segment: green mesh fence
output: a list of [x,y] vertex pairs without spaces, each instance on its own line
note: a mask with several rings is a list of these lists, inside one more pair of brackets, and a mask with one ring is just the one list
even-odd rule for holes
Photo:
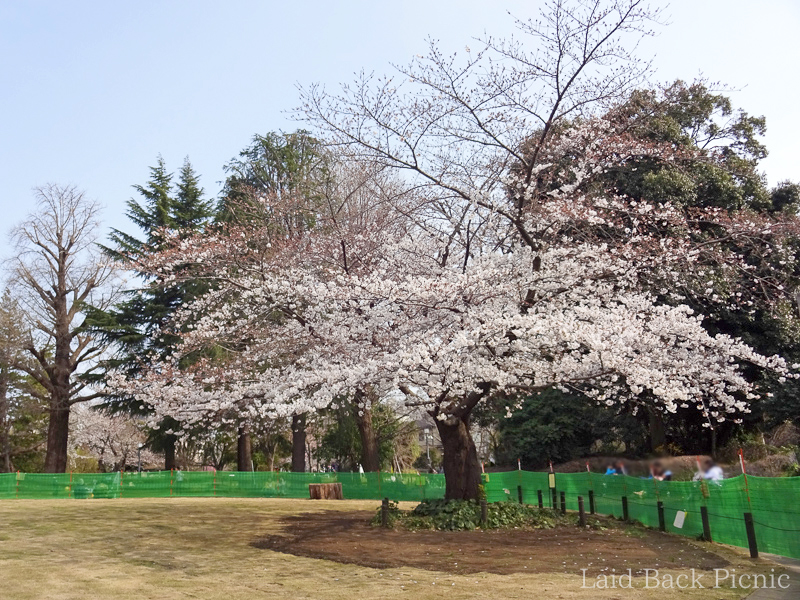
[[[743,513],[752,512],[759,550],[800,559],[800,478],[769,478],[740,476],[718,482],[660,482],[650,479],[590,473],[555,474],[556,507],[560,506],[560,494],[564,491],[567,510],[577,510],[580,495],[588,512],[591,490],[597,513],[622,517],[622,497],[627,497],[629,518],[650,527],[659,527],[657,502],[663,502],[667,531],[693,537],[702,536],[701,506],[707,507],[713,541],[744,547],[748,546]],[[345,499],[378,499],[386,497],[398,501],[417,501],[444,497],[445,477],[439,474],[355,473],[219,472],[162,471],[158,472],[90,474],[37,474],[15,473],[0,474],[0,499],[56,499],[190,497],[266,497],[307,498],[309,483],[341,482]],[[540,490],[544,507],[554,506],[548,473],[517,471],[484,474],[484,487],[488,501],[518,500],[520,488],[524,502],[537,505]],[[687,513],[682,528],[673,527],[677,511]]]

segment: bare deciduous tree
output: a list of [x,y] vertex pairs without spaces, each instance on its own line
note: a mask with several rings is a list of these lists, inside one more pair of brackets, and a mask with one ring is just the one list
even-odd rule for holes
[[74,187],[51,184],[35,189],[36,208],[25,221],[13,229],[12,236],[16,251],[10,266],[12,283],[28,320],[31,332],[25,348],[36,359],[29,363],[22,363],[21,368],[42,386],[41,399],[48,405],[49,417],[45,472],[64,472],[66,468],[70,409],[74,404],[98,397],[102,393],[89,387],[87,377],[97,366],[97,359],[105,348],[81,329],[83,320],[81,310],[85,303],[102,304],[101,293],[111,276],[111,267],[102,260],[95,244],[98,221],[99,206],[86,198],[83,192]]

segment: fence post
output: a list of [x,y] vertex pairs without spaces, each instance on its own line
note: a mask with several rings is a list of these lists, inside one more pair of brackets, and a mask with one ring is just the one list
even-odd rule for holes
[[629,520],[628,499],[627,496],[622,496],[623,521],[628,522]]
[[557,510],[558,508],[557,496],[557,492],[556,488],[552,488],[552,493],[551,506],[553,510]]
[[523,504],[523,492],[522,487],[523,486],[519,485],[517,487],[518,494],[518,498],[519,504]]
[[584,508],[584,502],[582,496],[578,496],[579,523],[582,528],[586,528],[586,514]]
[[560,494],[561,510],[562,514],[566,514],[566,507],[565,492],[561,490]]
[[481,511],[481,515],[480,519],[482,528],[486,528],[488,521],[488,505],[486,499],[482,498],[480,503]]
[[381,526],[385,528],[388,527],[389,502],[390,501],[386,497],[382,500],[381,511]]
[[543,507],[543,497],[542,490],[540,489],[538,490],[537,491],[538,501],[538,505],[541,510]]
[[121,498],[123,497],[123,486],[124,480],[123,482],[124,474],[124,469],[120,469],[120,481],[118,497]]
[[171,469],[170,472],[170,496],[174,495],[173,494],[173,473],[174,469]]
[[749,549],[751,558],[758,558],[758,551],[756,538],[753,517],[751,512],[744,512],[744,519],[748,541]]
[[701,506],[701,514],[703,529],[703,539],[708,542],[712,542],[712,541],[708,511],[706,506]]
[[658,513],[659,529],[660,531],[665,532],[666,530],[666,525],[665,516],[664,505],[662,501],[658,501],[657,504]]
[[589,500],[590,514],[594,515],[596,512],[595,503],[594,492],[593,490],[589,490],[588,495],[589,493]]

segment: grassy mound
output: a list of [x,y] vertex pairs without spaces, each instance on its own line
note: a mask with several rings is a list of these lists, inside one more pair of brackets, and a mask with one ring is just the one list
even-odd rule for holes
[[[480,502],[472,500],[461,500],[447,501],[438,499],[424,501],[409,511],[401,510],[396,503],[390,502],[388,523],[391,528],[397,527],[409,530],[446,530],[450,531],[482,529],[511,529],[515,528],[550,529],[560,526],[578,525],[578,517],[574,514],[563,515],[557,511],[508,501],[488,504],[486,524],[482,524]],[[381,509],[379,508],[371,521],[372,525],[379,526],[381,522]],[[588,526],[595,529],[601,528],[600,522],[595,519],[589,519]]]

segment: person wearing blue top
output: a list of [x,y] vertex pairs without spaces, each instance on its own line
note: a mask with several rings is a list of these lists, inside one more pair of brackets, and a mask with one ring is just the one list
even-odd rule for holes
[[700,479],[712,481],[721,481],[724,477],[724,473],[721,467],[717,466],[711,458],[705,457],[701,462],[700,467],[700,471],[694,476],[693,480],[700,480]]

